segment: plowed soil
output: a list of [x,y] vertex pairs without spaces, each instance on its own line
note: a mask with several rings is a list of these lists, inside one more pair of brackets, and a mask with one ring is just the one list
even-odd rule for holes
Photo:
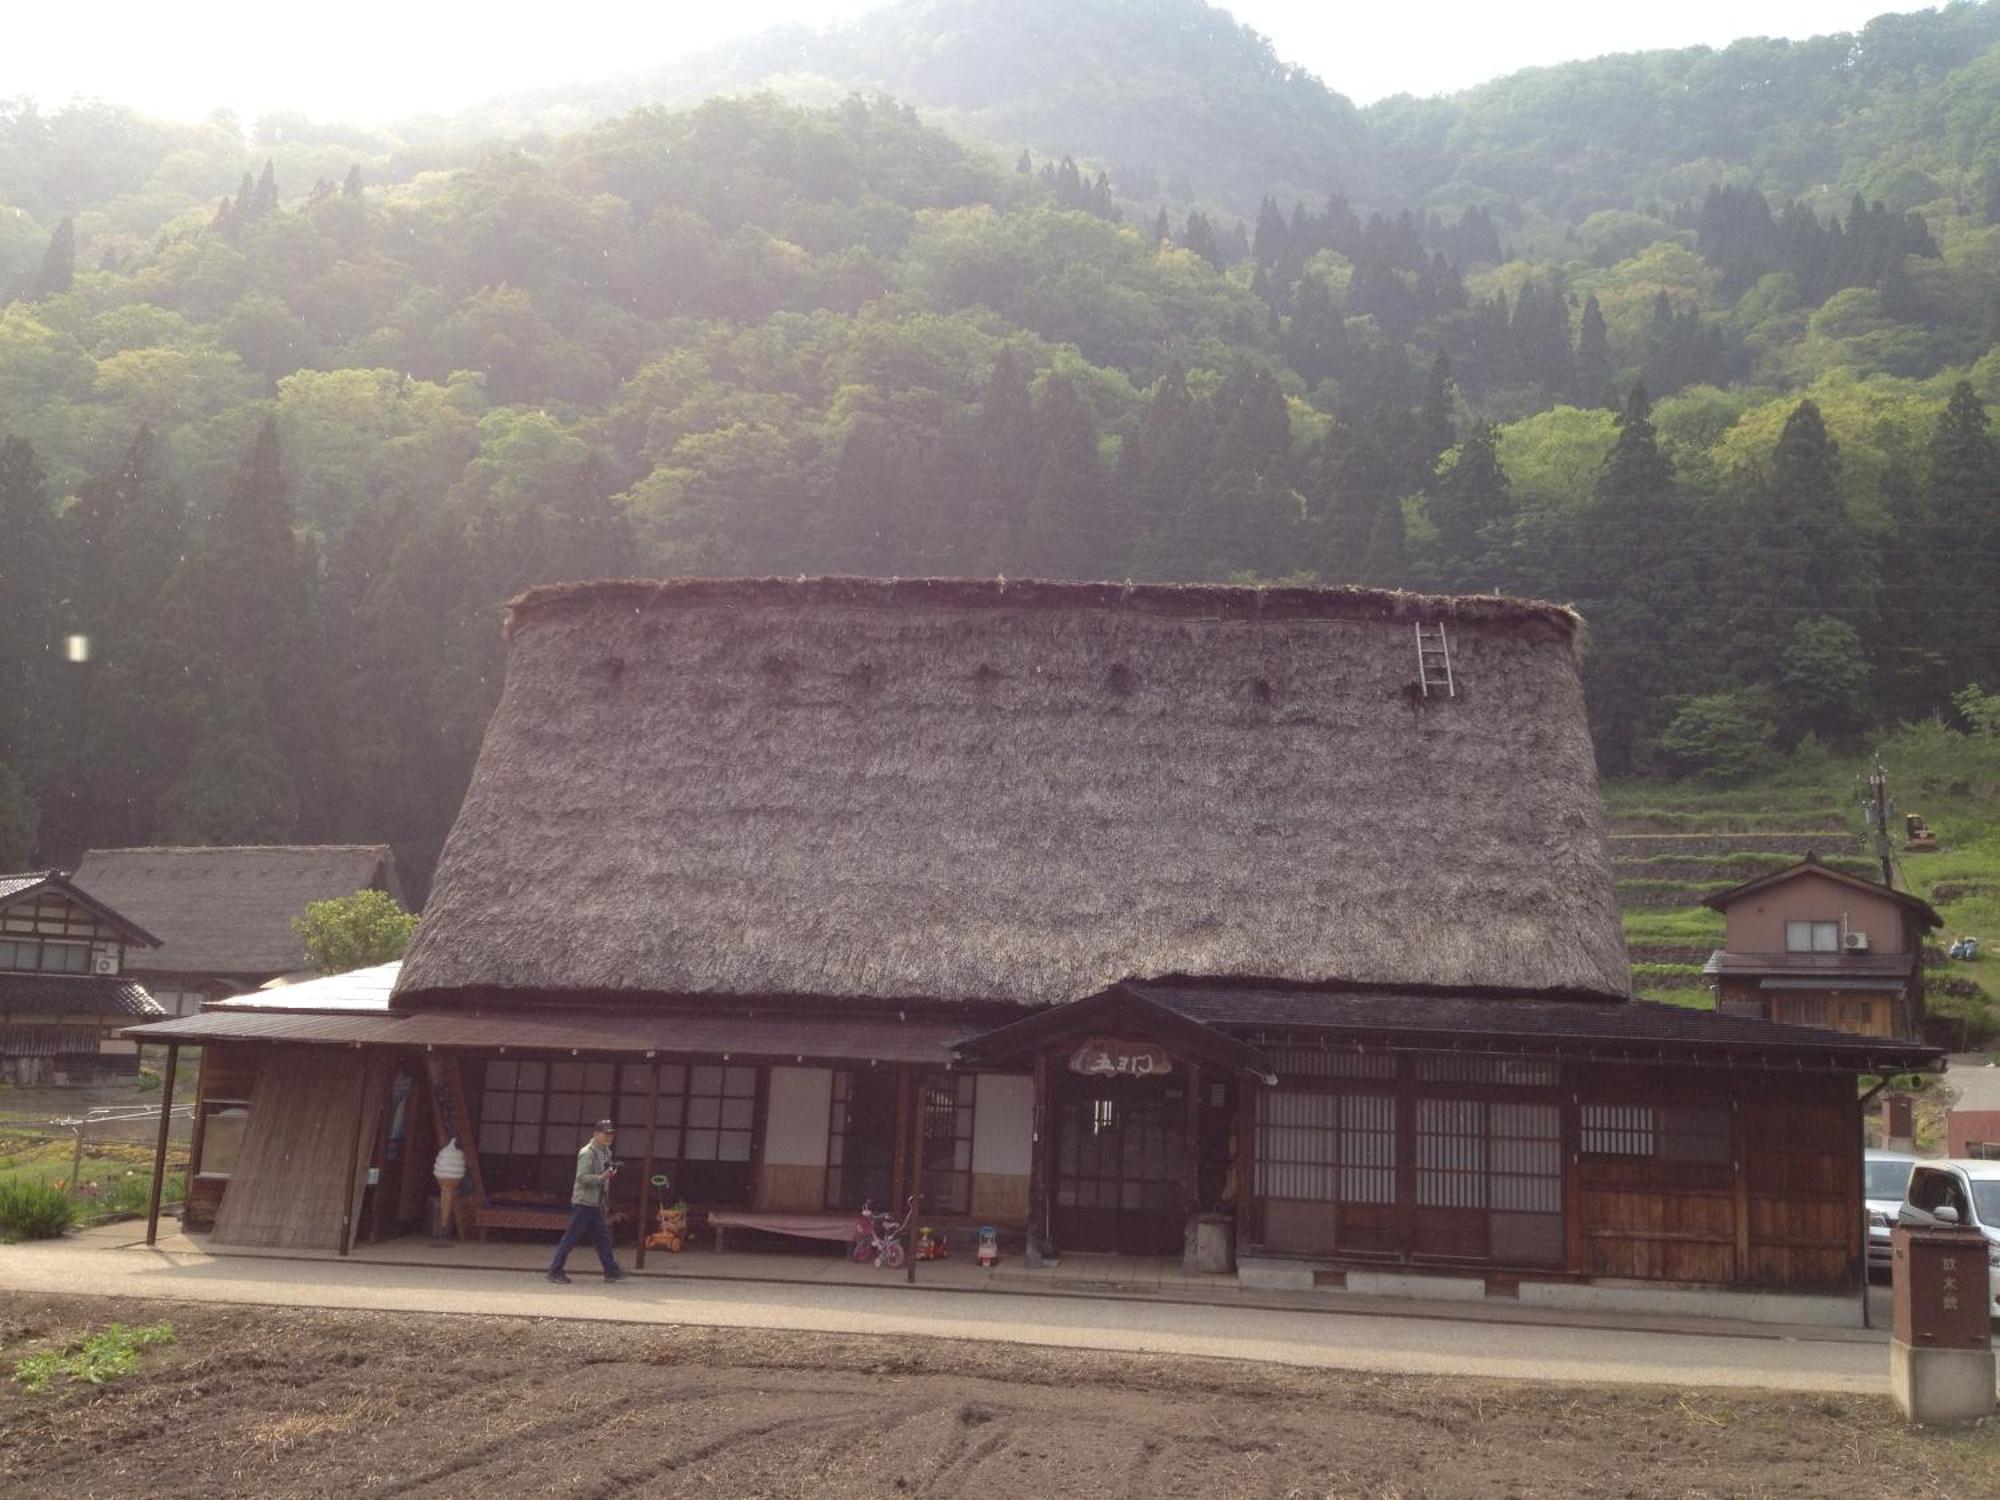
[[8,1373],[21,1356],[119,1322],[171,1321],[177,1341],[146,1353],[140,1371],[105,1386],[0,1391],[0,1493],[27,1496],[811,1496],[1399,1497],[1992,1496],[2000,1493],[2000,1435],[1990,1425],[1954,1434],[1906,1430],[1885,1400],[1372,1377],[1189,1359],[1116,1356],[962,1342],[880,1341],[504,1319],[275,1310],[0,1294],[0,1356]]

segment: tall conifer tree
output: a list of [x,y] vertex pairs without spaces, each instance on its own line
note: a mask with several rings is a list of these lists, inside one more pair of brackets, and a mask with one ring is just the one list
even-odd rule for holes
[[64,217],[53,232],[34,282],[34,296],[37,300],[68,292],[73,285],[76,252],[74,220]]
[[1642,382],[1632,388],[1617,421],[1617,436],[1598,479],[1592,508],[1581,530],[1580,563],[1571,585],[1592,625],[1593,645],[1584,662],[1586,694],[1601,762],[1609,771],[1631,770],[1643,741],[1662,727],[1664,700],[1688,674],[1683,623],[1692,602],[1692,577],[1686,563],[1688,514],[1669,461],[1659,445],[1647,390]]
[[1097,435],[1088,410],[1071,380],[1051,373],[1035,411],[1038,465],[1023,538],[1023,562],[1036,576],[1093,579],[1121,577],[1127,539],[1098,452]]
[[1433,479],[1426,506],[1427,515],[1437,533],[1441,582],[1452,590],[1475,591],[1496,590],[1508,581],[1496,576],[1503,530],[1514,509],[1507,479],[1497,460],[1497,428],[1485,422],[1476,424],[1459,449],[1454,461]]
[[1919,550],[1925,558],[1924,579],[1911,579],[1912,568],[1898,579],[1904,597],[1924,597],[1933,602],[1926,641],[1942,659],[1948,690],[1974,683],[2000,688],[2000,447],[1990,433],[1988,413],[1969,382],[1957,382],[1926,447],[1923,491],[1928,502],[1922,523],[1891,546]]
[[[205,531],[201,544],[167,587],[166,624],[187,662],[181,711],[195,742],[188,764],[165,796],[164,831],[175,840],[285,841],[308,833],[318,809],[325,745],[315,726],[319,666],[306,574],[286,492],[276,419],[267,416]],[[230,813],[223,785],[235,776],[257,789],[240,814]],[[285,769],[282,786],[269,774],[274,765]]]
[[252,195],[249,206],[252,215],[261,217],[275,211],[279,203],[279,193],[274,171],[274,161],[267,159]]
[[1579,405],[1592,408],[1616,404],[1612,385],[1613,374],[1607,329],[1597,297],[1593,293],[1586,298],[1581,315],[1576,353],[1574,398]]
[[0,438],[0,763],[16,765],[31,782],[54,721],[53,700],[58,649],[55,607],[57,577],[56,532],[45,472],[31,445],[22,438]]

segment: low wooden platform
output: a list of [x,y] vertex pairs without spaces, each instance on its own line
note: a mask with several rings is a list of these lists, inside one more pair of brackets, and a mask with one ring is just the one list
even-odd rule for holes
[[707,1212],[707,1221],[715,1232],[715,1249],[723,1250],[727,1232],[732,1229],[749,1230],[789,1237],[845,1243],[855,1238],[856,1217],[852,1215],[769,1212],[718,1209]]

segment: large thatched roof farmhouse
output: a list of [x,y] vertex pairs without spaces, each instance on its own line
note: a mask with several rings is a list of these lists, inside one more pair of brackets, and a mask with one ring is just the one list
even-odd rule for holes
[[[505,1227],[566,1180],[581,1121],[616,1117],[637,1190],[658,1171],[720,1223],[785,1228],[922,1192],[928,1222],[1010,1230],[1035,1261],[1070,1252],[1212,1255],[1230,1231],[1244,1276],[1279,1285],[1403,1286],[1417,1273],[1506,1286],[1551,1302],[1613,1296],[1606,1280],[1838,1293],[1848,1309],[1862,1269],[1855,1075],[1931,1064],[1922,1047],[1632,1001],[1577,674],[1581,622],[1546,603],[1344,590],[805,579],[586,584],[536,590],[510,607],[508,681],[414,943],[387,1004],[315,1014],[229,1011],[149,1028],[218,1054],[253,1123],[219,1212],[218,1231],[267,1242],[395,1230],[415,1220],[422,1193],[390,1179],[383,1120],[403,1076],[432,1101],[409,1138],[459,1132],[475,1147],[474,1219]],[[359,1148],[302,1173],[306,1115],[360,1101]]]

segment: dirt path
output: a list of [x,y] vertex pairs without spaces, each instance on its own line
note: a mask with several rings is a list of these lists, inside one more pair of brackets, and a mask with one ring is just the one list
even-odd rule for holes
[[1351,1375],[1175,1357],[1139,1357],[976,1344],[409,1315],[240,1308],[0,1294],[0,1358],[6,1362],[119,1320],[173,1322],[177,1340],[117,1384],[31,1396],[9,1385],[0,1394],[0,1491],[43,1496],[726,1496],[1345,1496],[1390,1497],[1990,1496],[2000,1492],[2000,1432],[1951,1435],[1906,1431],[1882,1399]]

